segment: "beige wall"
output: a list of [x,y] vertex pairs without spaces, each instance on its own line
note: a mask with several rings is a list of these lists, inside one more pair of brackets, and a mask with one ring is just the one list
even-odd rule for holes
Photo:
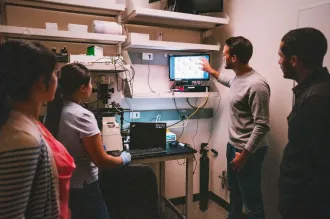
[[[224,29],[218,31],[214,36],[219,39],[223,40],[223,35],[229,35],[236,36],[241,35],[251,40],[254,47],[254,54],[251,60],[252,67],[265,77],[269,83],[271,88],[271,101],[270,105],[271,121],[271,131],[268,136],[269,138],[269,150],[264,163],[263,174],[263,189],[266,214],[266,218],[271,219],[276,219],[281,218],[277,212],[277,183],[282,152],[287,142],[287,123],[286,118],[290,111],[292,106],[292,90],[293,85],[292,81],[283,79],[283,75],[277,63],[278,59],[277,53],[280,41],[283,35],[290,30],[297,27],[298,13],[298,9],[314,4],[325,2],[321,0],[279,0],[275,1],[269,0],[226,0],[226,11],[231,19],[229,25]],[[217,133],[212,140],[212,145],[219,150],[222,159],[213,160],[212,173],[212,190],[218,195],[228,200],[227,191],[220,188],[219,179],[216,177],[226,168],[225,159],[225,147],[228,137],[227,131],[228,113],[227,89],[219,85],[222,96],[221,110],[218,116],[218,121],[215,125]]]

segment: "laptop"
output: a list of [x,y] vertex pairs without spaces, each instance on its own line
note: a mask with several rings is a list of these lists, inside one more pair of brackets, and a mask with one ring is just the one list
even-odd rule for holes
[[136,157],[146,157],[151,156],[157,154],[161,154],[166,153],[166,123],[152,122],[130,122],[130,136],[129,151],[133,158]]

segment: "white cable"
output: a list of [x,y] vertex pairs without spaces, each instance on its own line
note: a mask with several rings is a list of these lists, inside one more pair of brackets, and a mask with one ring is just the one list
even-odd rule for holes
[[156,122],[160,121],[161,115],[158,114],[156,117]]

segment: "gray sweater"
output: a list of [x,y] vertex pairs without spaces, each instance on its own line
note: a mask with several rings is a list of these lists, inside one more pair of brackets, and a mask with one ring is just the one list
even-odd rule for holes
[[269,110],[270,88],[265,79],[256,72],[254,70],[242,76],[229,77],[221,73],[217,80],[222,84],[230,88],[229,101],[230,108],[229,127],[229,143],[235,147],[242,150],[245,149],[252,153],[253,153],[258,149],[267,145],[268,144],[266,134],[270,130],[269,119]]

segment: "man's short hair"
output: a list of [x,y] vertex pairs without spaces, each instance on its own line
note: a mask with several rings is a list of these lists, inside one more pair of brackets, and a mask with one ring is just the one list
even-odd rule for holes
[[252,56],[253,52],[253,47],[250,41],[247,39],[241,36],[236,36],[238,37],[234,37],[228,38],[225,42],[228,47],[229,47],[229,51],[230,55],[236,55],[238,59],[241,63],[247,64]]
[[288,58],[294,55],[298,57],[307,67],[312,67],[322,65],[324,57],[327,51],[327,40],[322,32],[314,28],[300,28],[289,31],[281,40],[284,44],[281,48],[282,53]]

